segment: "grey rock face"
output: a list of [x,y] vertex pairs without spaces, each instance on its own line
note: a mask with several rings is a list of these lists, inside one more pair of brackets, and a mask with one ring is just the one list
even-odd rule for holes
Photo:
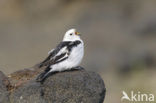
[[46,103],[44,99],[42,99],[41,92],[41,86],[40,84],[35,82],[36,81],[30,81],[29,83],[17,89],[11,94],[10,99],[11,103]]
[[[44,90],[43,98],[49,101],[47,102],[49,103],[103,103],[103,101],[105,94],[105,87],[103,81],[98,74],[97,74],[93,72],[87,72],[84,70],[78,70],[80,71],[75,71],[65,72],[59,73],[54,76],[49,77],[44,83],[43,86],[43,92]],[[52,101],[54,102],[49,102]]]
[[5,83],[6,85],[6,77],[0,70],[0,103],[10,103],[9,100],[9,91],[8,93]]
[[[81,70],[69,71],[57,73],[48,77],[42,84],[36,81],[35,79],[31,80],[25,84],[24,84],[20,87],[19,87],[12,92],[9,97],[11,103],[103,103],[106,91],[105,86],[103,81],[99,75],[93,72],[88,72],[83,69]],[[9,103],[7,102],[2,102],[5,103]],[[0,90],[4,90],[2,89],[0,88]]]

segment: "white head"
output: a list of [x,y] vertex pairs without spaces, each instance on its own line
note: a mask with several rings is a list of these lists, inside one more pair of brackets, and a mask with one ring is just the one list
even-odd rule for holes
[[81,40],[80,37],[80,33],[75,30],[77,29],[71,29],[67,31],[64,36],[63,41],[72,41]]

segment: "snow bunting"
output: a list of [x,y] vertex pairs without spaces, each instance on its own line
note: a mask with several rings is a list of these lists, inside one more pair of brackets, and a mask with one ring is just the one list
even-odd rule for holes
[[[43,73],[42,73],[38,76],[36,80],[40,82],[44,81],[48,76],[49,75],[54,73],[63,71],[70,70],[76,67],[81,63],[84,53],[84,44],[81,38],[80,37],[80,33],[75,30],[77,29],[69,29],[65,34],[62,42],[54,49],[53,49],[47,53],[50,55],[42,62],[40,63],[39,67],[47,66],[46,67],[46,68]],[[81,68],[76,68],[79,69]]]

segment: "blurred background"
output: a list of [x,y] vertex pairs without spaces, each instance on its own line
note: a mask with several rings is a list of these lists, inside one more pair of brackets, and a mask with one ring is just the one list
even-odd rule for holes
[[[123,90],[130,94],[131,89],[137,93],[139,91],[142,93],[151,93],[156,94],[156,22],[156,0],[0,0],[0,70],[7,74],[11,73],[17,70],[31,67],[44,59],[48,55],[47,52],[56,46],[62,39],[64,34],[68,29],[72,28],[76,28],[82,34],[82,38],[85,43],[85,56],[83,60],[82,65],[86,70],[90,71],[94,71],[99,73],[105,82],[107,90],[106,98],[105,99],[105,103],[121,103],[122,92]],[[125,101],[124,101],[124,103],[130,103]]]

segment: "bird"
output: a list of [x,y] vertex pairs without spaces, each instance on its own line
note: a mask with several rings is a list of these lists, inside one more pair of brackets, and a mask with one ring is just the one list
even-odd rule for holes
[[71,28],[73,29],[70,29],[66,32],[62,41],[57,45],[55,49],[50,50],[48,53],[48,57],[43,61],[39,64],[39,66],[40,68],[44,66],[46,66],[45,70],[39,75],[38,76],[36,79],[37,82],[44,82],[45,79],[50,75],[52,75],[59,72],[75,69],[79,70],[83,68],[79,68],[79,66],[83,58],[84,54],[84,43],[80,36],[82,35],[76,31],[78,30]]

